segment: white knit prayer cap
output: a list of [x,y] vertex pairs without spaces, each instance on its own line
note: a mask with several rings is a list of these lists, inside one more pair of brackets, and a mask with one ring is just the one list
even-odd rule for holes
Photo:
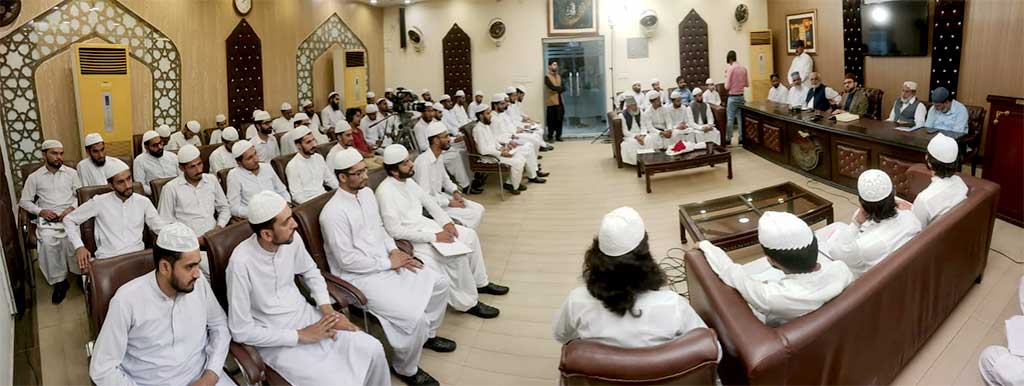
[[631,84],[634,85],[641,85],[642,87],[642,82],[638,80],[636,80]]
[[271,118],[270,114],[269,113],[265,111],[260,110],[254,113],[254,120],[258,122],[270,120]]
[[310,119],[307,114],[303,113],[296,113],[290,121],[290,123],[300,122],[301,121]]
[[455,95],[457,97],[462,96],[460,97],[465,97],[465,92],[462,90],[458,90]]
[[335,128],[334,132],[337,134],[340,134],[351,130],[351,127],[347,121],[340,121],[335,123]]
[[171,128],[167,125],[160,125],[156,130],[160,137],[166,138],[170,136],[172,133]]
[[487,110],[491,108],[490,107],[489,104],[485,103],[480,103],[482,104],[475,105],[472,112],[474,115]]
[[502,93],[497,93],[492,96],[492,98],[491,103],[495,103],[503,101],[507,99],[507,95],[506,95]]
[[399,144],[392,144],[385,148],[383,155],[383,162],[388,165],[392,165],[401,163],[405,161],[409,156],[409,152],[403,145]]
[[790,213],[784,212],[766,211],[761,216],[758,223],[758,238],[761,245],[766,249],[783,250],[793,250],[803,248],[809,245],[813,242],[813,233],[809,226],[802,220],[798,217]]
[[311,134],[312,132],[307,126],[301,125],[288,133],[290,136],[289,141],[296,141],[301,139],[305,136]]
[[646,93],[646,99],[650,101],[651,100],[660,99],[660,93],[657,91],[651,90]]
[[201,127],[200,123],[194,120],[191,120],[186,123],[186,128],[193,133],[198,133],[201,128]]
[[423,94],[430,94],[430,90],[426,89],[422,89],[420,93],[422,97]]
[[683,95],[681,91],[677,89],[678,90],[675,90],[670,94],[670,98],[673,99],[679,99],[683,97]]
[[366,114],[377,113],[379,112],[379,108],[374,104],[369,104],[365,106],[365,112]]
[[197,237],[193,230],[183,223],[175,222],[162,228],[157,238],[156,245],[166,250],[183,253],[186,252],[196,251],[200,248]]
[[485,96],[485,95],[482,90],[477,90],[476,92],[475,90],[474,96],[481,96],[481,97]]
[[652,78],[650,81],[650,83],[652,86],[656,84],[660,84],[660,80],[657,78]]
[[232,145],[232,153],[233,157],[237,159],[243,155],[246,151],[253,147],[252,143],[247,140],[240,140]]
[[427,126],[427,138],[446,132],[447,130],[446,126],[440,122],[435,120]]
[[629,207],[620,207],[605,215],[602,220],[598,234],[598,245],[601,252],[609,256],[621,256],[635,249],[642,241],[646,233],[644,221],[635,210]]
[[90,133],[85,137],[84,142],[84,147],[88,147],[93,145],[104,141],[102,137],[99,133]]
[[911,90],[916,91],[917,91],[918,87],[918,85],[916,82],[912,81],[905,81],[903,84],[904,87],[906,87]]
[[311,105],[313,104],[312,101],[308,100],[303,100],[302,102],[301,100],[300,107],[312,106]]
[[511,86],[509,86],[505,88],[505,94],[512,94],[516,92],[515,87]]
[[706,84],[714,84],[714,82],[712,78],[708,78],[705,83]]
[[191,144],[187,144],[179,149],[177,155],[178,161],[181,165],[192,161],[200,157],[200,150],[195,146]]
[[250,199],[248,207],[248,222],[251,224],[262,224],[274,218],[284,210],[287,206],[287,202],[278,194],[272,191],[266,190],[257,193]]
[[389,87],[385,89],[385,93],[394,92],[394,89]]
[[41,145],[41,150],[44,151],[54,148],[63,148],[63,144],[60,141],[52,139],[48,139],[50,140],[45,140]]
[[157,131],[153,130],[148,130],[150,131],[147,131],[143,134],[142,139],[143,144],[147,144],[152,139],[160,137],[160,135]]
[[876,169],[870,169],[862,172],[858,179],[858,191],[859,195],[864,201],[871,202],[877,202],[889,196],[892,192],[893,186],[890,177],[883,171]]
[[328,100],[332,98],[334,96],[339,95],[339,93],[335,91],[333,91],[328,94]]
[[229,126],[222,130],[221,135],[222,140],[231,141],[233,142],[238,140],[239,136],[237,129],[231,126]]
[[447,94],[443,94],[438,100],[438,102],[441,102],[446,100],[450,100],[451,98],[451,96]]
[[215,116],[215,122],[218,123],[226,122],[226,116],[222,114],[219,114]]
[[366,94],[366,98],[370,98],[371,99],[376,97],[376,94],[374,92],[370,91],[369,90]]
[[349,147],[336,153],[331,161],[334,170],[344,170],[350,168],[359,162],[363,160],[362,156],[356,149]]
[[127,164],[119,159],[120,158],[112,157],[106,161],[108,166],[103,169],[106,171],[105,178],[109,179],[116,175],[128,170],[130,169]]
[[692,95],[701,95],[703,90],[701,88],[697,87],[695,87],[692,91]]
[[432,106],[434,110],[438,111],[442,111],[444,108],[442,104],[437,102],[435,102]]
[[292,108],[292,107],[289,103],[285,102],[284,101],[280,107],[280,110],[284,111],[287,110],[291,110]]
[[953,139],[941,133],[937,133],[929,142],[927,146],[928,153],[937,160],[944,163],[954,163],[957,159],[959,148],[957,142]]

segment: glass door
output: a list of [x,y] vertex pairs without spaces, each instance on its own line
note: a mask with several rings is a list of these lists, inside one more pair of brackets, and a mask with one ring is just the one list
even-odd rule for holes
[[605,73],[604,37],[596,37],[569,39],[544,39],[544,66],[552,59],[559,61],[559,71],[566,89],[563,94],[565,117],[563,124],[563,137],[591,137],[599,135],[606,130]]

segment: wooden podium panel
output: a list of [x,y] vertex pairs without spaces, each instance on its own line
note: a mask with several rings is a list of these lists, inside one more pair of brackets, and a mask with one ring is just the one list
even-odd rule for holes
[[990,111],[986,145],[984,154],[982,178],[1001,184],[1001,189],[997,211],[998,217],[1019,226],[1024,227],[1024,160],[1024,98],[989,95],[986,100],[990,103]]

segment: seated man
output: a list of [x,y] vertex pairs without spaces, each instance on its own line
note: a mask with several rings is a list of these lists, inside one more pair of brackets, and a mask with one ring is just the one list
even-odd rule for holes
[[291,131],[293,128],[291,121],[294,115],[293,107],[287,102],[283,102],[281,106],[280,105],[281,116],[273,120],[271,124],[275,134]]
[[717,87],[712,78],[708,78],[706,81],[705,88],[703,92],[704,102],[712,105],[722,106],[722,102],[721,97],[718,91],[717,92]]
[[[427,133],[429,125],[433,123],[441,123],[444,110],[443,105],[438,102],[432,105],[424,106],[424,110],[414,128],[414,133],[416,137],[416,145],[420,152],[428,152],[430,147]],[[450,149],[439,156],[445,166],[446,170],[454,176],[460,187],[469,188],[472,182],[470,175],[469,167],[467,162],[468,158],[463,156],[459,149],[453,150]]]
[[389,122],[381,122],[385,119],[376,104],[371,103],[364,106],[365,114],[360,121],[360,126],[364,132],[365,138],[369,145],[377,149],[375,152],[380,153],[386,139],[391,142],[387,135],[389,126],[393,125],[389,119]]
[[138,155],[133,162],[132,172],[134,181],[142,183],[145,195],[152,195],[150,182],[155,179],[168,178],[177,176],[178,170],[178,162],[175,154],[165,150],[161,136],[155,131],[150,130],[143,134],[142,141],[143,149],[143,153]]
[[518,195],[521,191],[525,191],[526,187],[521,185],[523,174],[532,182],[542,183],[546,181],[539,170],[535,157],[526,157],[526,152],[520,153],[514,143],[501,144],[491,128],[492,118],[491,108],[486,104],[477,104],[473,113],[477,120],[472,132],[477,149],[482,155],[498,158],[498,162],[510,166],[508,181],[503,182],[503,188],[507,190],[514,195]]
[[440,353],[455,351],[455,342],[436,335],[443,320],[449,297],[449,283],[446,275],[424,266],[422,262],[401,251],[385,230],[374,194],[368,187],[368,170],[361,155],[353,149],[345,149],[332,160],[336,181],[340,186],[324,207],[319,216],[328,263],[332,273],[358,287],[367,296],[369,312],[378,318],[395,353],[392,364],[396,374],[408,385],[438,384],[436,380],[418,366],[424,346]]
[[477,90],[474,94],[473,101],[469,103],[467,111],[471,117],[471,119],[475,119],[475,113],[477,106],[488,105],[490,104],[483,101],[485,96],[482,90]]
[[955,174],[958,168],[958,145],[955,140],[938,132],[930,141],[927,148],[926,164],[933,174],[930,185],[917,195],[913,204],[912,212],[924,227],[936,218],[947,212],[957,204],[966,199],[968,188],[960,177]]
[[134,385],[235,385],[223,370],[231,339],[225,314],[206,279],[200,273],[200,253],[196,235],[186,224],[174,223],[164,227],[157,239],[153,254],[155,269],[122,285],[110,301],[109,308],[96,342],[90,365],[90,377],[97,386]]
[[200,134],[201,126],[199,122],[192,120],[187,122],[184,130],[180,130],[172,134],[169,138],[166,146],[166,150],[176,152],[185,145],[190,144],[198,147],[202,145]]
[[867,113],[868,103],[866,95],[863,89],[859,85],[856,79],[856,75],[847,72],[844,79],[844,94],[842,97],[841,107],[833,111],[832,114],[836,115],[844,113],[848,113],[860,116]]
[[678,92],[680,95],[682,105],[688,105],[692,100],[692,93],[688,85],[684,76],[681,75],[676,77],[676,81],[677,87],[673,92]]
[[[68,237],[75,249],[75,256],[80,269],[83,273],[87,272],[92,258],[103,259],[144,250],[143,236],[144,226],[148,226],[153,231],[158,233],[166,224],[148,198],[133,193],[133,184],[128,166],[117,158],[110,159],[112,167],[108,172],[108,182],[113,191],[93,197],[63,218],[63,224]],[[95,241],[97,249],[94,256],[85,246],[81,236],[80,225],[95,217]]]
[[280,147],[276,137],[273,132],[273,128],[271,122],[270,114],[265,111],[256,111],[254,115],[256,130],[255,136],[247,138],[255,150],[260,162],[269,163],[273,159],[280,155]]
[[883,260],[891,253],[907,242],[922,230],[921,224],[910,210],[909,203],[896,201],[891,180],[885,172],[874,168],[861,173],[858,179],[858,193],[861,207],[855,212],[851,223],[847,224],[836,222],[818,230],[815,235],[821,242],[821,251],[833,260],[841,261],[847,264],[856,278]]
[[652,149],[656,149],[658,142],[654,129],[643,125],[644,122],[650,122],[639,109],[637,102],[631,97],[626,97],[624,102],[625,104],[625,109],[619,113],[619,118],[622,122],[623,141],[620,146],[621,157],[623,162],[632,165],[637,165],[637,152],[641,150]]
[[821,82],[820,74],[816,72],[811,72],[809,78],[810,86],[805,96],[802,106],[803,110],[813,110],[827,112],[832,109],[832,105],[838,103],[840,95],[833,89],[825,85]]
[[218,171],[236,167],[237,163],[231,151],[233,144],[238,141],[239,137],[238,132],[234,127],[229,126],[222,130],[222,145],[214,150],[209,157],[210,166],[209,168],[210,174],[216,175]]
[[687,111],[689,107],[683,103],[683,93],[678,89],[674,89],[670,95],[671,104],[666,106],[667,114],[667,125],[670,129],[671,135],[667,141],[668,146],[674,145],[677,141],[682,139],[687,126]]
[[632,82],[630,90],[619,94],[617,97],[617,101],[620,108],[624,110],[628,99],[632,98],[637,105],[638,109],[643,110],[648,106],[648,102],[645,93],[642,92],[642,84],[639,80]]
[[168,144],[170,136],[172,135],[172,130],[168,125],[165,124],[158,126],[155,130],[159,135],[164,146]]
[[286,132],[280,139],[281,155],[289,155],[297,153],[298,151],[296,144],[296,140],[300,137],[296,135],[294,128],[296,129],[301,126],[305,126],[309,128],[308,124],[311,122],[305,113],[297,113],[299,114],[294,114],[290,120],[290,124],[292,125],[292,129]]
[[805,105],[805,100],[809,90],[807,86],[804,84],[799,72],[794,72],[790,75],[791,79],[787,102],[791,108],[801,108]]
[[321,123],[319,115],[317,113],[311,100],[304,100],[300,103],[304,114],[308,117],[310,123],[305,126],[309,127],[317,141],[317,145],[321,145],[330,142],[326,131],[327,129]]
[[439,160],[442,153],[451,148],[450,139],[446,127],[441,122],[432,122],[427,130],[429,149],[419,155],[414,162],[414,178],[417,184],[451,217],[467,227],[477,229],[482,220],[484,209],[482,205],[464,198],[460,192],[458,187],[451,179],[445,169],[445,164]]
[[[491,283],[488,278],[481,245],[475,230],[454,224],[451,219],[412,178],[414,174],[412,162],[404,146],[396,144],[385,149],[385,166],[388,176],[377,188],[376,195],[385,228],[392,238],[411,241],[414,247],[414,255],[435,271],[446,274],[450,283],[450,294],[449,303],[454,309],[482,318],[493,318],[498,316],[499,310],[479,301],[479,294],[506,295],[510,288]],[[450,247],[464,249],[469,252],[458,252],[447,255],[440,253],[434,245],[452,244],[458,242]],[[425,208],[432,218],[423,215]]]
[[555,340],[563,344],[575,339],[589,339],[624,348],[636,348],[653,346],[671,341],[696,328],[708,327],[684,297],[667,288],[667,278],[650,253],[644,221],[636,211],[628,207],[621,207],[607,214],[602,219],[599,231],[584,256],[583,275],[585,286],[574,288],[562,305],[553,328]]
[[271,191],[278,194],[287,201],[292,201],[287,189],[269,164],[260,162],[253,145],[246,140],[240,140],[233,145],[232,152],[239,166],[230,170],[227,175],[227,199],[231,209],[231,214],[236,217],[243,218],[248,217],[248,210],[250,199],[257,193],[263,191]]
[[[264,191],[254,195],[246,212],[254,234],[239,244],[232,252],[225,275],[229,308],[228,326],[234,339],[240,343],[254,346],[266,364],[292,385],[390,385],[387,360],[382,346],[375,338],[361,331],[342,314],[332,308],[325,281],[305,247],[301,237],[296,237],[296,224],[286,200],[274,192]],[[311,306],[296,285],[295,276],[300,276],[316,306]]]
[[925,126],[929,128],[954,132],[959,133],[968,133],[968,114],[965,106],[958,101],[952,98],[948,90],[943,87],[939,87],[931,92],[931,100],[933,104],[928,112]]
[[770,77],[771,88],[770,88],[768,96],[768,100],[772,102],[779,103],[787,103],[789,91],[787,87],[782,84],[778,75],[773,73]]
[[333,176],[324,159],[316,150],[316,141],[310,129],[305,126],[300,126],[291,132],[298,151],[287,164],[285,171],[291,196],[296,204],[301,204],[326,192],[325,186],[335,190],[338,186],[337,179]]
[[[19,206],[36,217],[37,250],[40,269],[47,283],[52,286],[51,301],[54,305],[61,303],[65,297],[70,286],[67,277],[69,267],[74,274],[80,275],[79,267],[73,260],[73,249],[62,222],[66,215],[72,212],[77,205],[76,192],[81,186],[76,170],[63,164],[64,149],[61,142],[51,139],[43,142],[41,149],[43,153],[44,164],[29,175],[23,185]],[[89,159],[81,162],[91,162]]]
[[366,140],[362,130],[359,126],[363,113],[359,108],[348,108],[345,113],[346,122],[351,129],[350,133],[352,138],[350,144],[345,146],[350,146],[354,148],[362,154],[368,165],[370,165],[371,170],[379,169],[382,165],[382,158],[374,152],[375,148],[370,147]]
[[99,133],[90,133],[85,138],[83,143],[87,157],[78,162],[76,170],[80,177],[82,186],[95,186],[107,184],[105,174],[109,165],[106,161],[111,158],[106,155],[106,151],[104,140]]
[[545,143],[541,134],[524,129],[521,121],[518,125],[508,115],[508,97],[504,94],[498,93],[493,95],[492,100],[492,123],[491,127],[500,142],[506,143],[513,142],[517,145],[522,146],[529,148],[530,156],[536,158],[539,151],[549,151],[554,148]]
[[769,326],[779,326],[817,309],[841,293],[853,280],[853,274],[843,262],[829,260],[820,254],[818,240],[808,225],[801,219],[790,213],[766,211],[760,218],[758,224],[758,238],[767,256],[746,265],[736,264],[722,249],[705,240],[700,242],[699,246],[711,267],[724,283],[736,289],[748,303],[757,318]]
[[644,120],[643,126],[653,129],[649,132],[652,134],[650,138],[654,143],[652,143],[655,149],[663,149],[668,146],[672,133],[668,123],[670,119],[668,115],[669,110],[661,103],[661,94],[655,90],[650,90],[644,95],[648,102],[648,107],[641,113]]
[[[187,145],[179,151],[178,158],[181,172],[179,176],[165,184],[161,192],[158,207],[160,215],[166,220],[185,224],[199,237],[198,241],[201,246],[206,247],[205,233],[227,226],[231,218],[230,207],[221,186],[213,175],[203,173],[203,165],[199,149],[192,145]],[[200,268],[204,275],[209,275],[209,266],[206,252],[201,253]]]
[[208,145],[218,144],[222,143],[222,133],[225,128],[229,127],[226,115],[220,114],[215,115],[215,129],[211,132]]
[[923,103],[916,99],[917,86],[917,82],[907,81],[903,83],[900,97],[896,99],[887,121],[894,122],[902,126],[908,126],[915,129],[925,125],[927,110]]
[[683,138],[686,142],[697,143],[701,143],[712,142],[721,146],[721,133],[715,127],[714,115],[710,104],[704,102],[699,88],[695,88],[693,101],[685,111],[686,115],[685,133]]
[[[1016,386],[1024,384],[1024,356],[1016,355],[1010,351],[1007,347],[1001,346],[993,345],[985,348],[981,353],[979,360],[979,367],[982,378],[986,385],[995,386]],[[1022,312],[1024,312],[1024,278],[1023,276],[1018,287],[1019,302]],[[1020,318],[1020,316],[1015,316],[1012,318]]]

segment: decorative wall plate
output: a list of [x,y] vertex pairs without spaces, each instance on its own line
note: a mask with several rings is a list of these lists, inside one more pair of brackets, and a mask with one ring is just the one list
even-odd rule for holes
[[247,16],[251,10],[253,5],[252,2],[254,0],[234,0],[233,3],[236,14],[237,12],[241,16]]

